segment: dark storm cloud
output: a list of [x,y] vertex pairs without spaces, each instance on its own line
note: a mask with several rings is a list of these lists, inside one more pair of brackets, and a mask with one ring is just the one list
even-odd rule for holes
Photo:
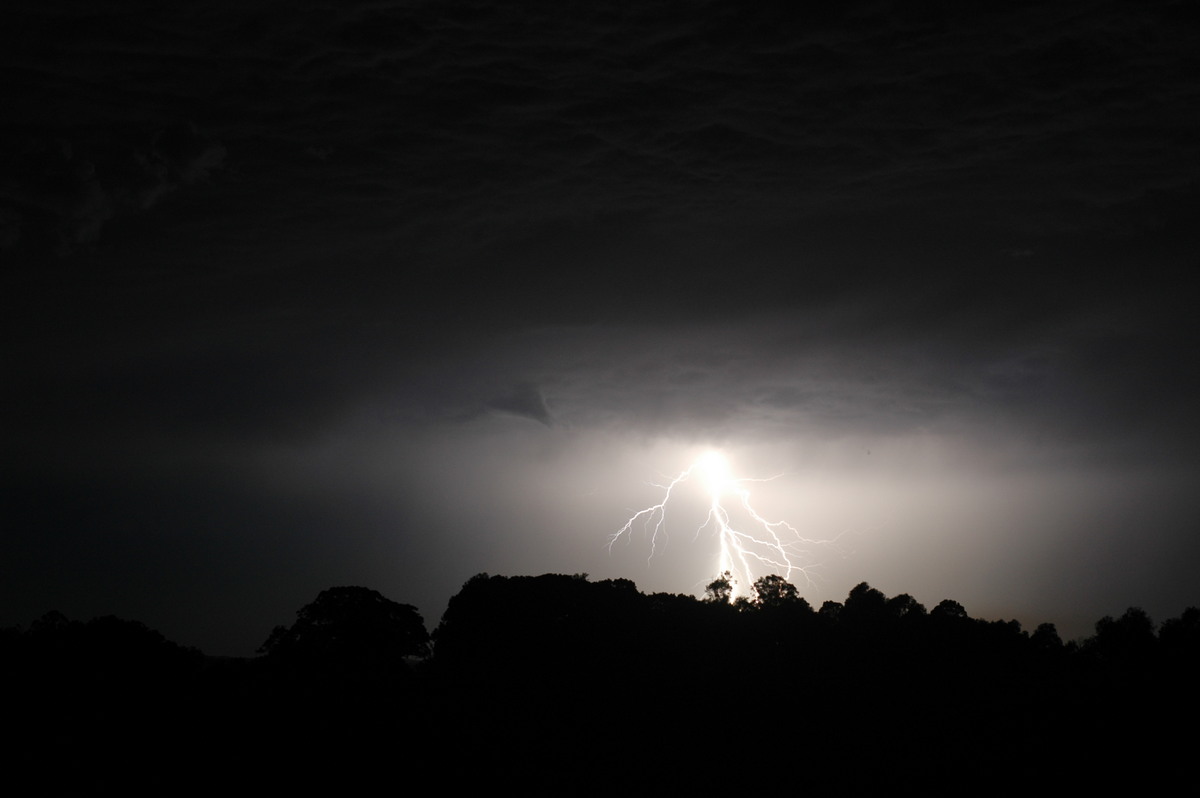
[[67,255],[78,245],[96,242],[104,225],[119,214],[147,211],[171,191],[209,178],[226,157],[223,145],[202,138],[191,125],[182,123],[143,134],[144,142],[57,138],[29,142],[21,151],[9,153],[4,185],[0,183],[0,200],[6,207],[8,233],[0,238],[7,248],[15,246],[26,229],[35,237],[30,246],[49,246],[58,254]]
[[[366,232],[395,256],[431,234],[440,249],[455,244],[473,252],[559,224],[620,230],[647,225],[766,223],[819,227],[827,216],[938,213],[950,223],[1037,231],[1153,224],[1174,211],[1158,198],[1195,184],[1195,88],[1185,77],[1198,49],[1185,6],[1057,5],[1051,8],[923,9],[883,3],[798,18],[718,3],[622,8],[601,4],[540,14],[527,8],[458,3],[312,5],[304,9],[213,5],[189,15],[150,6],[129,26],[119,14],[100,12],[74,25],[39,7],[20,20],[55,43],[44,51],[18,45],[9,57],[25,79],[14,113],[20,127],[48,135],[66,135],[54,103],[69,104],[75,123],[105,132],[139,119],[190,119],[231,148],[243,198],[345,233]],[[87,179],[75,178],[74,211],[95,226],[104,210],[87,208]]]
[[[476,331],[556,324],[751,318],[787,312],[807,316],[836,306],[850,318],[831,327],[804,326],[804,335],[853,335],[903,351],[953,337],[967,372],[1055,342],[1028,340],[1029,332],[1103,298],[1156,290],[1164,265],[1120,271],[1106,245],[1062,258],[1081,236],[1129,235],[1188,219],[1198,173],[1196,85],[1185,77],[1198,49],[1185,5],[924,8],[888,3],[842,7],[802,17],[717,3],[552,10],[454,3],[289,6],[212,4],[191,12],[150,4],[63,14],[50,3],[13,9],[6,58],[11,116],[7,124],[2,239],[25,256],[42,244],[63,251],[87,240],[100,247],[79,266],[157,271],[160,281],[138,298],[162,310],[135,330],[226,328],[229,304],[287,306],[271,323],[289,331],[274,348],[235,337],[194,346],[192,333],[172,336],[156,352],[98,352],[80,375],[61,357],[43,389],[164,424],[298,427],[352,405],[355,392],[385,393],[455,356]],[[766,344],[746,344],[736,353],[745,385],[764,383],[753,403],[772,409],[829,386],[777,376],[786,359]],[[431,397],[433,406],[483,404],[506,389],[489,376],[473,386],[442,379],[461,398]],[[178,186],[206,186],[186,212],[155,207],[159,230],[134,217]],[[720,417],[727,399],[710,383],[687,394],[697,419]],[[947,377],[863,365],[881,378],[879,393]],[[59,303],[84,304],[113,286],[95,282],[57,291]],[[865,376],[853,376],[840,407],[871,405]],[[371,378],[351,376],[340,365],[346,350]],[[80,329],[100,319],[84,309]],[[681,408],[660,396],[665,416]]]

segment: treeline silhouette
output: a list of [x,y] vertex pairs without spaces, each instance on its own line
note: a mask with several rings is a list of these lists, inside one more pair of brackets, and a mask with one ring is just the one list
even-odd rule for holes
[[173,643],[140,623],[109,617],[79,623],[52,611],[27,627],[0,631],[0,655],[9,689],[9,775],[31,774],[38,792],[209,792],[219,789],[297,790],[472,789],[518,786],[525,792],[579,794],[767,789],[993,794],[1021,789],[1172,785],[1180,778],[1193,779],[1200,665],[1200,610],[1193,607],[1157,627],[1140,608],[1097,621],[1093,637],[1064,644],[1051,623],[1027,632],[1017,622],[976,620],[952,599],[927,609],[907,594],[890,597],[862,582],[842,601],[813,607],[784,579],[768,575],[754,584],[754,597],[734,600],[727,575],[712,581],[704,597],[641,592],[628,580],[589,581],[586,575],[479,576],[463,585],[430,635],[416,609],[361,587],[330,588],[269,634],[255,659],[214,658]]

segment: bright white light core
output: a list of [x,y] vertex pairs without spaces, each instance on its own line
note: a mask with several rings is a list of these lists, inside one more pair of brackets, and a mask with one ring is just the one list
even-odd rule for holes
[[736,482],[733,480],[727,458],[717,450],[710,450],[701,457],[697,464],[702,476],[706,490],[710,495],[718,496],[736,487]]

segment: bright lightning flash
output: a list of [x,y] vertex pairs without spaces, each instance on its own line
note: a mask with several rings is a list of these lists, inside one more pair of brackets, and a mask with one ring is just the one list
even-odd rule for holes
[[[772,481],[782,475],[762,479],[734,477],[727,459],[720,451],[709,450],[666,485],[651,483],[665,492],[660,502],[636,512],[609,539],[609,549],[624,537],[632,537],[635,525],[640,523],[650,536],[650,561],[666,541],[666,508],[683,484],[694,478],[700,483],[708,499],[707,517],[697,528],[695,538],[708,529],[718,540],[717,574],[731,574],[733,591],[731,598],[751,595],[754,581],[766,573],[777,573],[790,582],[797,576],[810,583],[809,566],[803,565],[803,560],[813,547],[820,546],[822,542],[803,538],[794,527],[783,521],[768,521],[750,504],[750,494],[744,483]],[[737,511],[738,527],[734,522],[727,505],[741,508]]]

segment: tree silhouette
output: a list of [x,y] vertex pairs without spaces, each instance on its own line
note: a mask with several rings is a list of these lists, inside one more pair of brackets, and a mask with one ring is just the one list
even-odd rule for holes
[[946,599],[938,603],[930,613],[930,618],[941,620],[947,620],[964,621],[969,619],[969,616],[963,605],[956,601],[948,599]]
[[372,589],[351,586],[330,588],[321,592],[314,601],[297,611],[297,620],[290,628],[276,627],[260,649],[261,653],[277,659],[354,663],[373,666],[404,666],[406,658],[427,656],[429,652],[429,637],[422,618],[414,606],[393,602]]
[[1055,624],[1047,622],[1038,625],[1034,632],[1030,635],[1030,642],[1035,649],[1042,651],[1054,651],[1059,650],[1063,647],[1063,643],[1057,631]]
[[882,592],[872,587],[865,581],[853,587],[846,599],[841,617],[843,622],[858,623],[878,623],[887,617],[887,598]]
[[705,601],[709,603],[729,603],[732,595],[733,587],[732,575],[728,570],[706,586],[705,595]]
[[797,588],[782,577],[771,573],[760,578],[754,582],[755,603],[761,607],[780,607],[792,604],[800,600]]
[[1140,668],[1148,666],[1157,646],[1154,622],[1143,609],[1131,606],[1120,618],[1114,619],[1110,616],[1103,617],[1095,623],[1096,635],[1086,642],[1086,650],[1105,664],[1125,668]]
[[886,606],[890,613],[896,617],[901,618],[915,618],[925,616],[927,612],[925,607],[908,594],[901,594],[887,599]]
[[1193,607],[1188,607],[1179,618],[1169,619],[1163,623],[1159,633],[1159,640],[1166,650],[1193,658],[1200,654],[1200,609]]
[[837,623],[844,608],[842,603],[831,600],[826,600],[821,606],[818,611],[818,616],[823,619],[826,623],[831,625]]

